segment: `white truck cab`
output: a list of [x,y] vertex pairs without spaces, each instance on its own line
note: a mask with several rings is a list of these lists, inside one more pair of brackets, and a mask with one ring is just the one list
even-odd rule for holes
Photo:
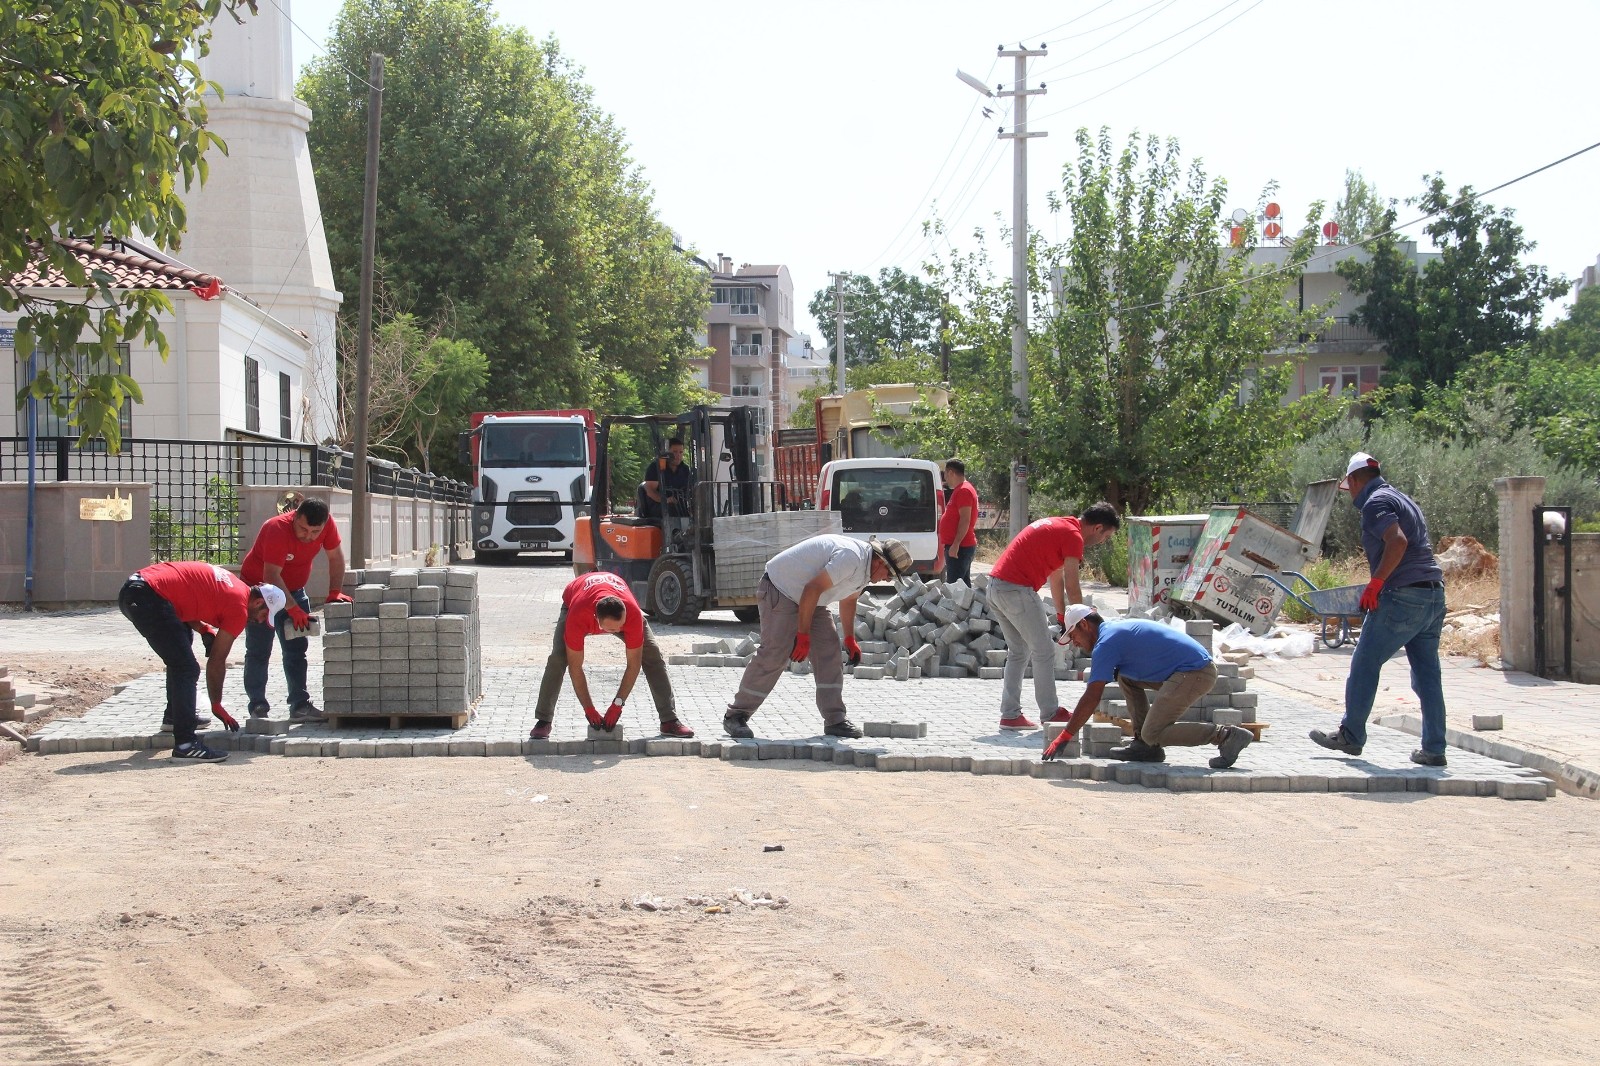
[[823,466],[818,477],[815,505],[818,510],[834,509],[840,513],[843,533],[860,540],[889,537],[904,540],[913,557],[917,572],[942,574],[944,562],[939,558],[938,523],[944,507],[940,465],[930,460],[899,458],[856,458],[830,461]]
[[484,562],[507,560],[524,551],[559,552],[571,560],[577,516],[587,513],[592,481],[594,419],[590,411],[475,413],[469,442],[473,475],[472,540],[477,557]]

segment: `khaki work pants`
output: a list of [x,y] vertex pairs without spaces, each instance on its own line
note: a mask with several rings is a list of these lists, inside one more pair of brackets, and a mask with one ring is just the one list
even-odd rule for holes
[[[1165,682],[1149,682],[1120,677],[1118,682],[1131,713],[1136,736],[1150,746],[1198,746],[1220,742],[1227,728],[1206,722],[1184,722],[1179,720],[1196,701],[1212,691],[1218,674],[1213,663],[1199,670],[1173,673]],[[1146,695],[1147,691],[1157,692],[1153,706]]]
[[[791,652],[798,632],[798,604],[782,593],[764,576],[757,589],[761,625],[759,650],[742,674],[739,689],[728,709],[727,714],[748,717],[759,708],[789,665]],[[841,644],[832,614],[820,604],[814,612],[810,631],[811,645],[810,656],[816,683],[816,703],[826,726],[846,720],[847,715],[842,693],[843,665]]]
[[[562,685],[568,671],[568,653],[564,636],[569,612],[564,606],[559,615],[536,706],[535,717],[538,722],[552,722]],[[644,628],[641,667],[661,723],[673,721],[676,717],[674,697],[664,658],[647,621]],[[606,709],[603,703],[598,709]]]

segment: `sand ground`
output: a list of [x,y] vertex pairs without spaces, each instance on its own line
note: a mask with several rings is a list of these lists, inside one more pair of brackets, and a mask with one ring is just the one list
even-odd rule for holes
[[[691,1063],[1586,1062],[1600,1045],[1600,900],[1594,806],[1565,796],[1540,804],[1408,795],[1197,794],[956,774],[882,774],[797,763],[734,764],[694,759],[329,760],[236,756],[224,767],[171,767],[157,752],[14,759],[0,777],[0,1062]],[[752,906],[726,897],[735,889],[787,899],[785,907]],[[630,905],[645,896],[678,906],[651,912]],[[684,897],[722,897],[715,913]]]

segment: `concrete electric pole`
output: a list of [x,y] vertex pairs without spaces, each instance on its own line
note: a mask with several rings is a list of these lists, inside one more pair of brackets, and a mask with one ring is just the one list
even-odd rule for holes
[[848,275],[845,273],[830,273],[835,285],[835,307],[834,392],[841,395],[844,391],[846,358],[845,323],[848,316],[844,306],[845,284]]

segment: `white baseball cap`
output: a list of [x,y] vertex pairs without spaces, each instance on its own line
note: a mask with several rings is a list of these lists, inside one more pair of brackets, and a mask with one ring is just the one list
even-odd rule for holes
[[279,617],[286,607],[286,594],[276,585],[266,584],[255,587],[268,607],[267,625],[275,626]]
[[1344,476],[1336,487],[1341,491],[1349,488],[1349,479],[1352,474],[1360,470],[1367,469],[1378,470],[1380,465],[1377,459],[1367,453],[1358,451],[1351,456],[1348,462]]
[[1064,613],[1064,623],[1063,632],[1069,632],[1078,624],[1088,617],[1097,614],[1096,609],[1088,605],[1079,603],[1068,605]]

